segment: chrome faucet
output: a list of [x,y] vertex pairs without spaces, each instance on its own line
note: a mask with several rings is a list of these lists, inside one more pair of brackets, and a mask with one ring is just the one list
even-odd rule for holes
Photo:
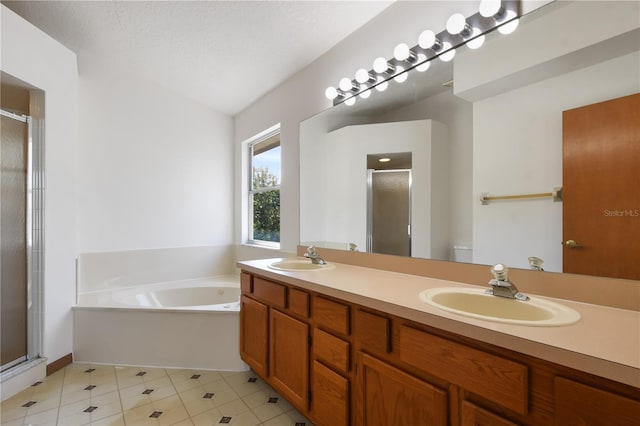
[[326,265],[326,261],[319,256],[316,251],[315,246],[308,246],[304,255],[305,258],[309,258],[312,262],[314,264]]
[[524,301],[529,300],[529,297],[519,292],[516,286],[508,280],[508,268],[502,264],[497,264],[490,268],[494,278],[488,282],[492,286],[484,292],[487,294]]

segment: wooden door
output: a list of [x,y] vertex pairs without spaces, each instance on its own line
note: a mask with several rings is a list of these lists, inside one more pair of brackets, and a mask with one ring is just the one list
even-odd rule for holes
[[360,397],[363,405],[360,416],[365,426],[440,425],[447,425],[447,393],[398,369],[364,353],[360,353]]
[[563,256],[563,272],[640,280],[640,94],[636,94],[563,112],[563,241],[565,245]]
[[244,295],[241,298],[240,323],[240,350],[241,358],[258,374],[265,378],[268,376],[268,328],[269,324],[268,319],[268,307]]
[[301,411],[306,412],[308,408],[309,388],[309,326],[304,323],[276,310],[271,310],[270,317],[270,377],[272,386]]

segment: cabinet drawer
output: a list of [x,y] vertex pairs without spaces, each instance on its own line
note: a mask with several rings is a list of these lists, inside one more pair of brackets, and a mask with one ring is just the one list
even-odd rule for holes
[[305,318],[309,318],[309,295],[307,292],[293,288],[289,288],[289,311],[294,314]]
[[344,335],[350,335],[349,306],[344,304],[320,297],[315,297],[313,300],[313,305],[312,314],[318,326],[319,326]]
[[381,316],[360,310],[356,310],[355,317],[355,335],[361,347],[366,350],[381,353],[387,353],[391,352],[391,320]]
[[241,280],[240,285],[242,294],[243,293],[251,293],[253,292],[253,288],[252,275],[242,271],[241,276]]
[[266,302],[275,307],[282,308],[286,307],[286,287],[282,285],[269,281],[263,279],[259,277],[254,277],[253,282],[253,292],[254,296]]
[[349,343],[319,329],[315,328],[313,338],[313,352],[316,358],[322,361],[329,366],[344,374],[347,374],[349,367]]
[[640,401],[631,399],[567,379],[560,377],[555,377],[555,395],[556,425],[615,425],[624,425],[635,426],[640,425]]
[[430,373],[497,403],[520,414],[526,415],[528,406],[527,390],[528,384],[528,371],[527,366],[453,342],[413,328],[402,326],[400,330],[400,359],[410,365]]

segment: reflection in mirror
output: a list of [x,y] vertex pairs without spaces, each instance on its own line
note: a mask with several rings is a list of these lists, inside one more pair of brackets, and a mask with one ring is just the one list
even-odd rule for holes
[[407,153],[393,153],[367,154],[367,252],[405,256],[411,256],[411,152]]
[[[483,205],[480,200],[483,193],[501,195],[549,192],[556,187],[563,187],[563,112],[640,92],[640,6],[638,2],[614,1],[575,2],[555,1],[524,16],[517,31],[509,36],[488,35],[484,46],[476,51],[460,49],[453,62],[435,61],[426,73],[412,71],[404,84],[391,82],[387,91],[358,102],[351,107],[341,104],[303,122],[300,127],[300,237],[302,245],[348,249],[350,242],[366,248],[366,154],[406,151],[413,153],[411,200],[412,235],[411,255],[415,257],[456,260],[456,255],[480,264],[505,263],[512,267],[530,269],[529,258],[536,257],[544,260],[544,271],[562,272],[567,249],[563,243],[563,213],[565,203],[544,199],[506,200]],[[401,123],[429,122],[440,130],[442,139],[432,143],[430,154],[417,154],[418,147],[404,148],[404,135],[400,129],[389,135],[386,145],[346,137],[369,126],[372,130]],[[606,209],[622,211],[640,209],[640,200],[631,197],[639,190],[619,194],[616,206]],[[640,218],[628,218],[627,240],[640,241]],[[637,153],[627,152],[636,164],[640,163]],[[349,157],[356,147],[361,150],[359,158]],[[425,198],[419,212],[415,207],[420,196]],[[637,127],[630,133],[638,146]],[[322,192],[316,182],[329,183]],[[638,169],[632,177],[639,182]],[[607,234],[606,227],[596,234]],[[420,179],[427,189],[416,184]],[[564,189],[564,198],[571,197]]]
[[349,125],[333,131],[315,133],[320,140],[314,144],[300,143],[301,158],[313,158],[313,162],[304,162],[305,171],[301,175],[301,195],[301,231],[301,245],[345,249],[352,243],[372,251],[371,240],[367,244],[368,202],[367,197],[368,179],[367,156],[385,154],[395,149],[411,155],[411,179],[410,208],[408,214],[411,218],[411,237],[408,252],[415,256],[442,259],[447,259],[448,226],[433,226],[448,220],[447,182],[447,127],[434,120],[414,120],[410,121]]

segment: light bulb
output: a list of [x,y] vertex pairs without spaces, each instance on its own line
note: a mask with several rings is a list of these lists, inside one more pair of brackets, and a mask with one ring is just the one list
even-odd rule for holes
[[339,88],[344,92],[348,92],[352,90],[353,88],[353,84],[351,80],[349,78],[345,77],[346,78],[342,78],[339,82]]
[[397,75],[395,77],[394,75],[394,80],[399,83],[402,83],[407,80],[408,74],[409,73],[405,72],[404,67],[400,66],[396,66],[396,71]]
[[355,104],[356,100],[356,96],[352,96],[347,99],[346,99],[344,103],[349,106],[351,106]]
[[444,62],[448,62],[452,60],[454,58],[455,54],[455,49],[452,49],[452,45],[448,42],[444,42],[442,48],[443,52],[446,52],[442,54],[438,57]]
[[385,81],[384,78],[380,77],[378,77],[378,84],[375,86],[377,91],[381,92],[385,91],[388,87],[388,81]]
[[331,86],[325,90],[325,95],[329,100],[333,100],[338,96],[338,92],[337,89]]
[[501,34],[506,35],[513,33],[517,28],[519,24],[519,19],[513,19],[514,18],[516,17],[516,13],[513,11],[508,11],[505,18],[505,21],[512,19],[512,21],[506,24],[502,25],[498,27],[498,30]]
[[358,83],[363,84],[369,81],[370,77],[371,77],[368,71],[368,70],[361,68],[357,70],[355,74],[355,78]]
[[417,63],[420,64],[415,67],[415,69],[419,72],[423,72],[429,69],[431,62],[427,61],[427,57],[423,53],[419,53],[417,56]]
[[419,36],[418,42],[420,47],[424,49],[428,49],[433,47],[436,42],[436,36],[434,32],[430,30],[424,30]]
[[385,58],[383,57],[379,57],[374,61],[373,66],[373,68],[376,73],[381,74],[389,71],[393,71],[393,66],[389,64]]
[[411,55],[410,49],[408,45],[404,43],[400,43],[395,47],[394,52],[394,57],[399,61],[403,61],[409,58]]
[[491,17],[495,15],[500,11],[501,7],[501,0],[480,0],[479,11],[482,17]]
[[455,13],[447,20],[446,27],[447,30],[450,34],[454,35],[462,33],[468,26],[466,19],[461,13]]
[[480,48],[484,43],[485,39],[485,35],[479,35],[481,31],[477,28],[473,28],[473,32],[471,36],[471,37],[475,37],[466,43],[469,48],[474,50]]
[[365,88],[365,90],[364,90],[359,94],[360,98],[365,99],[369,98],[371,94],[371,92],[370,88]]

